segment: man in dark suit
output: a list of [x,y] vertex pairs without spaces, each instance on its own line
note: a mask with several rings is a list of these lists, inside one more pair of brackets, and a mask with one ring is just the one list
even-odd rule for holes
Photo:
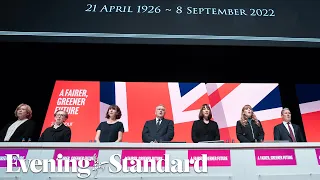
[[299,126],[291,123],[291,113],[289,109],[288,108],[284,108],[281,112],[281,114],[283,121],[282,123],[275,126],[274,129],[274,140],[280,140],[292,142],[306,142],[305,138],[303,137],[302,132]]
[[55,121],[53,125],[45,129],[45,130],[41,135],[38,141],[41,142],[70,142],[71,140],[71,128],[67,126],[64,125],[65,122],[68,118],[68,112],[61,110],[59,110],[54,113],[54,117]]
[[172,120],[169,120],[164,118],[165,114],[165,109],[164,105],[158,105],[156,108],[155,115],[156,113],[156,117],[155,119],[146,121],[142,133],[142,138],[143,142],[148,143],[155,143],[165,141],[170,141],[173,139],[174,135],[174,124]]

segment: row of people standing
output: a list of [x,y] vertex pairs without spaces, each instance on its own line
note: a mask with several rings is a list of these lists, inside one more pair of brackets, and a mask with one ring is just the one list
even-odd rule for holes
[[[166,110],[164,105],[161,104],[156,107],[155,112],[155,119],[147,120],[144,125],[142,132],[142,140],[144,143],[148,143],[169,142],[173,140],[174,136],[174,125],[173,121],[165,118]],[[120,108],[116,105],[112,105],[108,108],[106,116],[107,120],[105,122],[101,122],[96,130],[95,142],[121,142],[123,136],[124,130],[122,122],[118,121],[121,117],[121,112]],[[209,105],[203,105],[199,114],[199,120],[195,121],[192,128],[192,138],[194,142],[213,140],[220,140],[220,136],[218,124],[214,121],[211,120],[212,114]]]
[[[249,105],[244,105],[241,111],[240,120],[237,121],[236,126],[236,134],[237,138],[240,143],[244,143],[263,142],[265,138],[265,132],[262,124],[255,114],[251,106]],[[219,129],[217,123],[211,121],[212,113],[208,104],[204,104],[201,109],[199,115],[199,119],[193,123],[192,130],[192,142],[209,141],[214,141],[219,140]],[[291,123],[291,111],[287,108],[283,108],[280,113],[282,119],[282,123],[276,125],[273,129],[273,134],[275,142],[276,141],[301,142],[306,142],[306,141],[299,126]]]
[[[262,123],[258,119],[250,105],[245,105],[242,109],[241,113],[241,117],[239,121],[237,121],[236,128],[236,132],[237,138],[241,143],[260,142],[264,142],[265,132]],[[291,111],[287,108],[283,108],[280,113],[281,114],[282,122],[273,127],[273,131],[274,141],[300,142],[306,142],[304,137],[302,131],[298,125],[292,124],[291,119]]]
[[[30,106],[26,104],[19,104],[14,113],[18,120],[8,123],[0,132],[0,141],[21,142],[22,139],[32,139],[35,126],[34,121],[30,120],[32,116],[32,111]],[[166,109],[164,105],[160,104],[155,108],[155,119],[146,121],[142,131],[142,141],[146,143],[168,142],[173,140],[174,136],[174,125],[173,121],[165,118]],[[250,105],[245,105],[242,109],[240,119],[236,124],[236,131],[237,139],[241,142],[263,142],[264,140],[265,133],[262,125],[254,113]],[[100,123],[96,130],[95,142],[121,142],[123,137],[124,127],[121,121],[118,120],[122,117],[121,109],[116,105],[110,105],[106,114],[106,121]],[[196,143],[204,141],[215,141],[220,140],[219,126],[216,122],[212,120],[212,112],[210,107],[208,104],[204,104],[200,109],[198,119],[193,122],[191,133],[192,141]],[[43,142],[70,142],[71,138],[71,129],[63,124],[68,118],[68,113],[61,110],[59,110],[54,113],[54,121],[53,125],[45,129],[38,141]],[[282,123],[274,127],[274,140],[284,140],[292,142],[305,142],[302,132],[299,126],[291,123],[291,113],[288,108],[284,108],[281,112],[281,114],[283,121]]]
[[[161,104],[156,107],[155,114],[156,115],[155,119],[149,120],[145,122],[142,132],[142,141],[146,143],[169,142],[173,140],[175,132],[174,131],[174,125],[173,121],[165,118],[166,109],[164,105]],[[239,142],[244,143],[263,142],[265,137],[265,132],[262,124],[253,111],[252,107],[249,105],[245,105],[242,109],[240,119],[236,124],[236,135]],[[210,106],[207,104],[203,104],[199,112],[198,119],[193,122],[191,133],[192,141],[195,143],[206,141],[216,141],[220,140],[220,133],[218,123],[212,120],[212,112]],[[121,109],[116,105],[108,107],[107,116],[107,122],[101,122],[97,130],[96,142],[120,142],[122,138],[124,130],[121,122],[117,121],[121,116]],[[282,140],[292,142],[305,142],[305,139],[299,126],[291,123],[291,111],[287,108],[283,108],[281,112],[280,111],[283,122],[275,126],[274,127],[274,140]],[[117,115],[117,118],[108,118]],[[103,139],[101,134],[105,134]],[[109,128],[100,128],[104,126]]]
[[8,123],[1,129],[0,134],[0,142],[17,142],[28,141],[51,142],[70,142],[71,138],[71,129],[63,124],[68,118],[68,113],[64,111],[60,110],[56,111],[53,116],[55,121],[54,121],[53,125],[45,129],[45,130],[41,135],[39,139],[37,138],[35,133],[36,125],[35,121],[32,120],[32,115],[33,113],[30,105],[22,103],[16,107],[14,114],[17,119]]
[[[51,142],[70,142],[72,134],[71,128],[65,125],[65,121],[69,118],[68,112],[61,110],[56,111],[53,115],[54,121],[52,125],[46,128],[39,138],[36,138],[35,133],[36,123],[32,120],[32,111],[31,107],[27,104],[22,103],[16,107],[14,114],[17,119],[8,123],[1,129],[0,134],[0,142],[17,142],[28,141]],[[124,130],[122,122],[118,121],[121,117],[121,111],[119,107],[115,105],[109,107],[106,117],[107,121],[100,123],[97,129],[96,142],[122,142],[122,134]]]

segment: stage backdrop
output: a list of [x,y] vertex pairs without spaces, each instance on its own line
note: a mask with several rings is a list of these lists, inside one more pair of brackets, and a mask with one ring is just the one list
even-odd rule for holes
[[164,104],[167,110],[165,118],[174,120],[175,130],[174,141],[182,141],[191,142],[191,129],[193,121],[197,119],[202,104],[207,103],[211,105],[213,114],[213,120],[217,122],[220,128],[221,139],[231,141],[234,139],[237,143],[235,129],[236,121],[240,119],[241,110],[244,105],[249,104],[253,107],[257,116],[262,122],[266,133],[265,140],[273,140],[273,127],[277,124],[281,122],[281,110],[282,106],[278,84],[266,83],[267,84],[233,83],[191,83],[169,82],[156,83],[148,82],[98,82],[70,81],[57,81],[54,88],[43,127],[42,132],[54,122],[54,112],[59,109],[64,109],[68,111],[70,115],[66,123],[72,130],[72,142],[87,142],[94,139],[97,126],[101,121],[105,121],[105,116],[108,106],[112,104],[117,104],[121,109],[123,114],[121,120],[124,125],[125,131],[123,142],[142,142],[141,134],[145,122],[155,118],[155,107],[159,104]]
[[296,91],[299,102],[299,105],[306,136],[308,142],[320,142],[320,134],[319,130],[320,124],[320,84],[297,84],[296,87]]

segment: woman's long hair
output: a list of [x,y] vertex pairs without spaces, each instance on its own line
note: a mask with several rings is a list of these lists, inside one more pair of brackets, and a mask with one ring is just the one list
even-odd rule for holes
[[260,126],[260,123],[253,111],[251,106],[250,105],[246,105],[242,108],[240,122],[243,126],[246,126],[248,123],[248,117],[244,114],[244,110],[248,109],[248,108],[252,110],[252,114],[251,118],[253,122],[254,121],[255,124],[259,126]]

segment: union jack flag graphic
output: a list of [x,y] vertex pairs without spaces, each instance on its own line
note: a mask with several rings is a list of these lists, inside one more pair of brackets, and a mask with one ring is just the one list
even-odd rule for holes
[[308,142],[319,142],[320,140],[320,135],[319,131],[320,123],[320,84],[297,84],[296,87],[296,91],[299,102],[300,111],[306,136]]
[[[191,129],[193,121],[198,119],[198,115],[202,104],[210,104],[213,115],[213,120],[218,123],[222,140],[236,140],[235,128],[236,122],[240,118],[242,106],[249,104],[252,106],[257,116],[262,123],[266,134],[265,140],[273,140],[273,127],[277,124],[281,122],[281,110],[282,106],[278,84],[267,83],[263,84],[251,83],[193,83],[171,82],[97,82],[57,81],[51,100],[48,111],[48,120],[52,121],[53,110],[56,105],[57,94],[63,89],[75,86],[79,89],[87,88],[88,95],[87,99],[88,103],[80,109],[78,114],[70,116],[69,121],[73,121],[73,126],[80,124],[87,127],[85,133],[90,137],[83,137],[83,133],[72,126],[72,141],[87,141],[94,138],[95,129],[101,121],[105,121],[106,112],[109,105],[114,104],[118,105],[122,112],[122,116],[120,120],[124,125],[125,131],[123,139],[124,142],[141,142],[142,131],[145,121],[150,120],[155,118],[155,109],[157,105],[162,104],[166,106],[166,113],[165,118],[173,120],[175,127],[175,135],[173,141],[182,141],[191,142]],[[90,118],[85,112],[90,112]]]

